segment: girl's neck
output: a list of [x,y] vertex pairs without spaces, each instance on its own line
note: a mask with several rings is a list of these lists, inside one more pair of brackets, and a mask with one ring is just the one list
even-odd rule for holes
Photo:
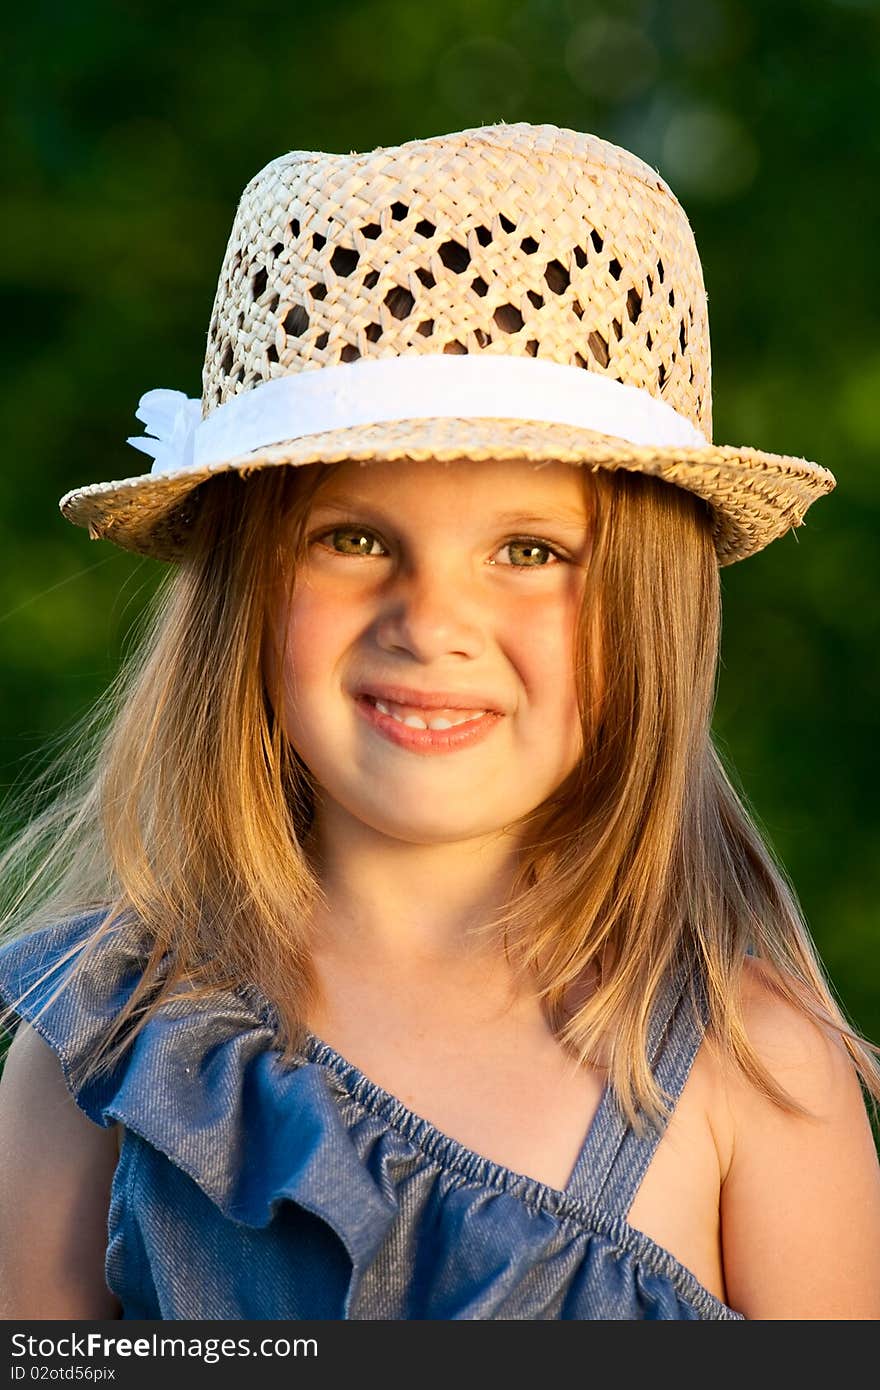
[[[450,1035],[450,1029],[497,1028],[506,1040],[513,1030],[532,1029],[542,1035],[550,1029],[544,1006],[529,980],[516,971],[500,937],[473,933],[509,901],[520,845],[513,835],[498,834],[464,842],[418,845],[385,837],[335,808],[317,818],[308,848],[324,893],[312,916],[311,952],[317,985],[310,1026],[321,1038],[341,1038],[343,1054],[349,1043],[352,1018],[371,1036]],[[596,985],[594,970],[569,989],[576,1008]]]
[[313,916],[315,954],[342,957],[352,966],[361,960],[405,974],[442,969],[454,975],[484,972],[493,961],[501,969],[504,957],[502,944],[470,934],[507,901],[517,862],[517,846],[512,837],[498,834],[455,843],[413,844],[387,837],[335,808],[322,808],[314,828],[310,849],[325,897]]

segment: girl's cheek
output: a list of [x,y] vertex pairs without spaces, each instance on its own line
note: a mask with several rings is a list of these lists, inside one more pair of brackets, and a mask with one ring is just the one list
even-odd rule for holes
[[352,595],[328,591],[325,587],[304,587],[295,598],[290,612],[286,644],[287,661],[295,665],[301,676],[308,674],[320,677],[323,670],[335,664],[335,660],[354,639],[358,629],[360,610]]
[[567,593],[561,599],[559,595],[532,596],[527,603],[514,605],[507,617],[505,625],[511,641],[519,652],[522,661],[532,678],[544,678],[556,685],[569,674],[573,679],[573,647],[577,625],[578,605]]

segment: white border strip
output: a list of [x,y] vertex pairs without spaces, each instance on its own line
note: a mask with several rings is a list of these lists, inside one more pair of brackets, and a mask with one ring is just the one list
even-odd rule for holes
[[591,370],[520,356],[428,354],[385,358],[305,370],[261,384],[226,401],[202,421],[200,400],[161,388],[142,395],[136,415],[147,425],[147,437],[129,438],[128,443],[154,457],[153,473],[202,467],[266,447],[336,429],[403,420],[438,418],[492,418],[565,424],[621,438],[633,444],[661,447],[704,448],[710,442],[689,420],[642,388],[622,384]]

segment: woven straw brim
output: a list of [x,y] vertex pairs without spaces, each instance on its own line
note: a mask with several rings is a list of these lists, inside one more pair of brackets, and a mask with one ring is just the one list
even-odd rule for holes
[[697,494],[713,507],[713,535],[720,566],[728,565],[756,553],[789,530],[800,525],[810,504],[836,487],[835,477],[825,468],[804,459],[768,453],[753,448],[711,445],[697,450],[671,447],[634,446],[623,440],[566,425],[489,418],[483,419],[422,419],[336,429],[253,451],[197,470],[142,475],[91,485],[68,492],[58,504],[67,520],[87,528],[92,538],[105,538],[126,549],[166,561],[180,561],[187,548],[186,498],[193,488],[213,475],[233,470],[244,472],[268,466],[350,461],[452,460],[524,460],[536,463],[558,462],[647,473]]

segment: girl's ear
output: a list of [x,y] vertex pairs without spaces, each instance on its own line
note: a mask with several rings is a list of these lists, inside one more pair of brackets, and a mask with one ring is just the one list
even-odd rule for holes
[[278,714],[283,691],[284,667],[284,654],[286,642],[287,620],[292,582],[292,575],[279,563],[269,578],[268,592],[261,639],[261,666],[264,685],[273,708]]
[[607,672],[605,646],[605,596],[601,578],[601,523],[607,511],[614,480],[611,475],[584,467],[584,495],[590,531],[589,579],[585,589],[577,639],[578,645],[579,686],[582,692],[582,716],[592,737],[598,725],[605,700]]
[[269,608],[267,612],[262,635],[260,660],[264,687],[268,693],[274,707],[275,702],[273,697],[276,689],[279,665],[278,660],[276,629],[277,625],[270,598]]
[[314,464],[301,468],[285,469],[281,495],[275,500],[280,512],[269,524],[274,543],[266,577],[267,595],[261,639],[261,665],[264,685],[274,710],[279,712],[283,695],[284,661],[288,620],[297,568],[304,558],[306,525],[314,498],[321,486],[336,471],[333,465]]

